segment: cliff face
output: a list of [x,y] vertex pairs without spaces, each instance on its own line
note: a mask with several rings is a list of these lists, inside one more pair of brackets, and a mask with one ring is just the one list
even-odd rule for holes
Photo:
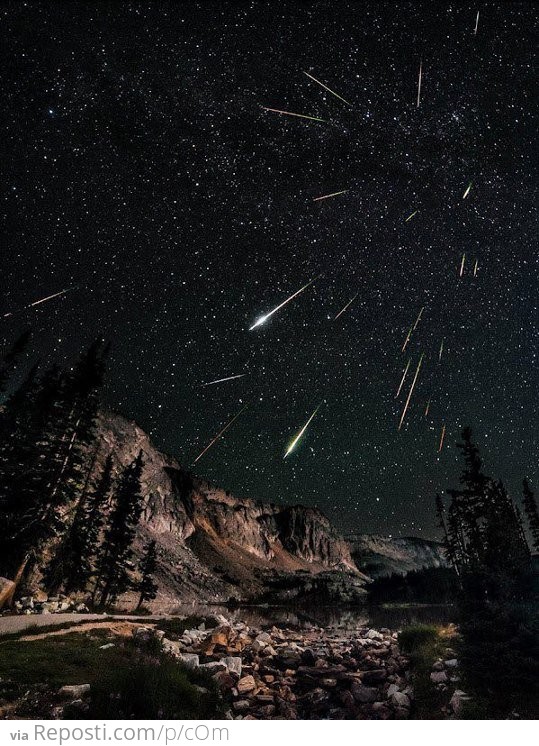
[[393,573],[404,574],[410,571],[431,567],[440,567],[447,566],[447,562],[442,545],[438,542],[426,540],[415,537],[396,538],[374,535],[359,535],[348,536],[352,556],[358,568],[373,578],[389,575]]
[[240,599],[256,596],[264,591],[266,579],[282,573],[290,574],[305,571],[316,574],[333,569],[344,570],[353,579],[356,587],[363,577],[357,570],[346,541],[339,535],[320,511],[300,506],[282,506],[237,498],[182,469],[178,463],[157,451],[144,431],[134,424],[115,414],[102,414],[99,425],[101,445],[97,459],[97,463],[103,463],[108,454],[112,453],[118,469],[130,463],[142,448],[144,460],[142,487],[145,505],[136,547],[137,554],[148,539],[156,539],[159,556],[159,589],[158,604],[162,609],[184,600],[221,601],[233,596]]

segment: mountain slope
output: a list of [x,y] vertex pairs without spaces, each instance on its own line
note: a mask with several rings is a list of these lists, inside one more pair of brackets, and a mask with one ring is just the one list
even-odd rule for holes
[[401,574],[427,567],[438,567],[447,566],[447,560],[441,543],[414,537],[392,538],[386,536],[358,534],[347,537],[351,550],[352,556],[357,567],[372,578],[388,575],[394,573]]
[[275,579],[275,575],[305,572],[318,574],[330,570],[343,570],[357,590],[366,579],[357,570],[348,545],[319,510],[300,506],[281,506],[233,496],[184,470],[176,461],[159,452],[142,429],[117,414],[103,413],[99,420],[100,447],[96,464],[103,464],[108,454],[112,452],[117,470],[131,462],[142,448],[144,461],[142,484],[144,510],[136,545],[138,555],[147,539],[156,539],[159,556],[159,575],[157,579],[160,589],[157,602],[160,607],[172,605],[180,600],[222,601],[232,597],[243,599],[255,597],[264,591],[268,579]]

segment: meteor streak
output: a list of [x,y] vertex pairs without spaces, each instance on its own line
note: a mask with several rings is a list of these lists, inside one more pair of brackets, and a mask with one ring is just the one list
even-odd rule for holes
[[337,314],[334,318],[334,320],[337,320],[348,308],[359,294],[359,292],[358,291],[351,299]]
[[313,116],[290,112],[282,110],[279,110],[263,106],[262,107],[263,110],[290,116],[312,120],[320,122],[326,122],[327,120]]
[[476,277],[477,275],[478,265],[478,261],[476,258],[473,271],[473,276]]
[[342,101],[348,105],[353,105],[331,89],[323,83],[307,72],[303,71],[305,75],[329,92],[334,96]]
[[404,352],[409,341],[410,340],[413,329],[413,326],[411,326],[409,330],[401,350],[401,352]]
[[399,432],[400,431],[409,405],[414,388],[416,383],[423,360],[424,354],[422,353],[420,357],[410,389],[401,417],[398,428]]
[[75,289],[74,287],[71,287],[58,292],[33,302],[23,307],[17,311],[13,311],[3,314],[3,318],[9,317],[18,312],[26,309],[34,307],[53,299],[61,296]]
[[243,412],[247,408],[248,404],[246,404],[225,426],[210,442],[204,449],[195,459],[193,462],[193,465],[213,446],[215,442],[221,438],[228,429],[234,422]]
[[219,379],[213,380],[209,382],[201,384],[201,387],[209,386],[215,384],[216,384],[227,381],[240,378],[246,375],[247,374],[236,374],[238,375],[234,375],[227,377]]
[[424,416],[426,417],[428,416],[430,407],[431,400],[429,397],[429,399],[426,406]]
[[314,411],[309,418],[305,424],[302,428],[293,439],[289,445],[287,449],[283,458],[285,459],[295,448],[298,443],[307,429],[311,421],[312,421],[323,402],[323,400]]
[[421,86],[422,82],[422,57],[420,61],[419,72],[418,82],[417,97],[417,102],[416,106],[419,107],[420,103]]
[[462,277],[463,275],[465,263],[465,259],[466,255],[467,254],[463,253],[461,262],[460,266],[459,277]]
[[404,222],[409,222],[418,212],[418,210],[416,210],[410,214],[405,220]]
[[397,398],[400,394],[403,385],[410,365],[411,363],[411,358],[410,358],[404,370],[395,398]]
[[472,187],[473,182],[471,181],[470,181],[463,195],[462,199],[466,199],[470,192]]
[[413,326],[413,330],[415,330],[417,327],[422,316],[423,310],[424,312],[424,307],[422,307],[415,322]]
[[443,447],[444,440],[445,436],[446,428],[445,423],[442,428],[441,433],[438,450],[438,453],[440,453]]
[[317,276],[317,277],[310,281],[271,311],[258,319],[249,329],[250,331],[261,325],[267,321],[271,316],[288,303],[294,298],[302,292],[313,283],[323,275],[321,274]]
[[480,11],[478,10],[477,12],[475,28],[474,29],[474,35],[478,35],[477,34],[479,19]]
[[325,200],[325,199],[337,196],[344,194],[350,190],[347,189],[345,190],[339,191],[325,195],[314,198],[313,197],[313,201],[318,201]]
[[442,338],[440,347],[439,352],[439,362],[441,362],[442,355],[444,348],[444,338]]

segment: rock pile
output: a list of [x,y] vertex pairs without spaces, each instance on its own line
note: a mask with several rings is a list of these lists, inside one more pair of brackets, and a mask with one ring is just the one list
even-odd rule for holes
[[[225,699],[230,703],[230,718],[242,719],[404,719],[409,717],[413,696],[408,661],[400,652],[396,634],[387,629],[378,630],[361,628],[348,633],[313,626],[302,630],[274,627],[264,630],[250,628],[242,623],[232,623],[220,616],[218,626],[210,630],[202,628],[188,630],[176,640],[162,639],[163,649],[187,666],[201,668],[210,672]],[[140,637],[142,633],[135,630],[135,636]]]
[[26,596],[21,598],[15,602],[14,607],[17,612],[25,615],[34,614],[75,613],[89,613],[88,607],[79,601],[74,600],[62,594],[53,597],[49,597],[44,593],[39,592],[32,596]]

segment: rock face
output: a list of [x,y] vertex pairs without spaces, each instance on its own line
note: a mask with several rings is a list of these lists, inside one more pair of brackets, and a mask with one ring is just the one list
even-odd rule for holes
[[142,448],[144,461],[142,488],[145,504],[137,545],[138,552],[148,539],[155,539],[158,547],[159,565],[159,592],[157,603],[161,607],[183,600],[222,601],[232,597],[240,599],[257,597],[267,591],[266,580],[275,582],[284,576],[301,578],[302,572],[311,575],[329,575],[349,578],[356,591],[363,593],[364,576],[357,570],[348,545],[319,510],[300,506],[281,506],[233,496],[186,471],[173,459],[159,452],[152,444],[146,433],[134,423],[114,414],[105,413],[100,416],[99,426],[101,442],[97,463],[101,465],[111,452],[118,469],[130,463]]
[[373,578],[394,574],[405,574],[410,571],[425,568],[448,566],[447,560],[441,543],[414,537],[396,538],[374,535],[357,534],[347,537],[349,542],[353,559],[356,565],[361,571]]

